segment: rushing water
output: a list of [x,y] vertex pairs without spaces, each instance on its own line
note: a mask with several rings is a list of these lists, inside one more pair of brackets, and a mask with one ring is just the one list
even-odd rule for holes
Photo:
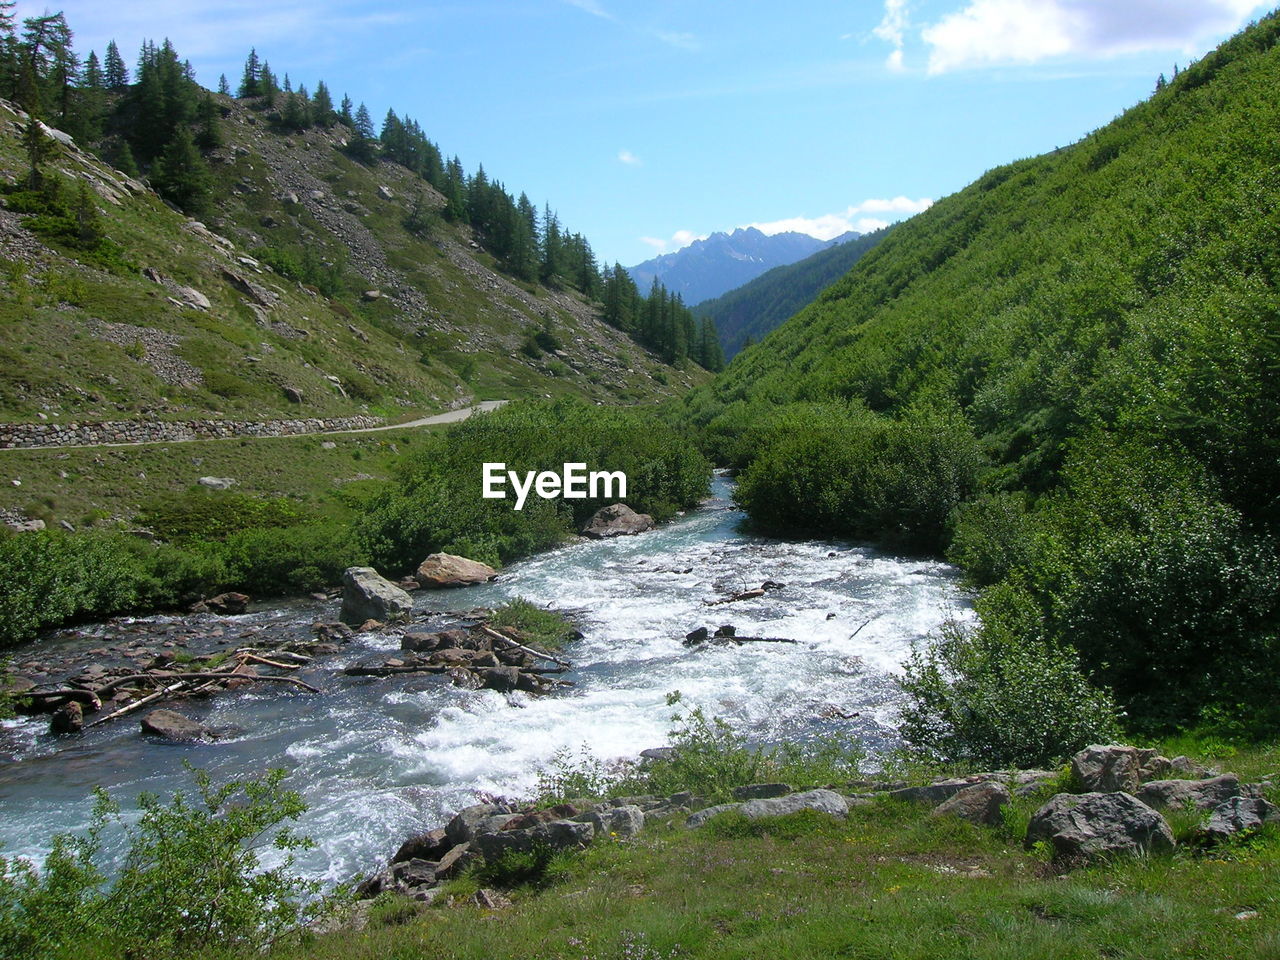
[[[420,614],[439,613],[497,604],[515,595],[574,614],[585,636],[565,652],[574,663],[573,688],[545,697],[458,689],[439,676],[381,679],[345,678],[339,670],[374,651],[398,648],[399,634],[360,634],[343,654],[299,675],[325,690],[319,697],[272,685],[181,704],[180,709],[210,724],[239,731],[216,743],[175,746],[146,741],[131,717],[59,741],[45,733],[46,720],[10,722],[5,732],[18,759],[0,765],[0,852],[39,856],[54,832],[81,829],[88,821],[90,790],[101,784],[128,808],[137,793],[191,789],[181,761],[208,769],[216,780],[282,766],[310,806],[301,827],[319,843],[301,862],[307,872],[335,882],[380,864],[408,834],[438,824],[482,793],[511,796],[527,794],[542,767],[561,749],[605,758],[628,757],[665,742],[671,719],[665,696],[678,688],[687,702],[728,720],[761,742],[830,733],[861,737],[874,748],[893,742],[894,690],[890,677],[915,641],[966,610],[951,569],[937,562],[897,558],[847,543],[779,541],[741,534],[726,480],[716,479],[713,498],[687,516],[644,536],[574,544],[513,565],[490,586],[415,595]],[[335,604],[316,603],[283,606],[217,621],[227,634],[256,628],[266,633],[309,636],[313,621],[336,619]],[[799,643],[686,648],[681,640],[693,627],[734,624],[742,635],[795,638]],[[758,599],[708,608],[704,602],[757,586],[768,579],[786,585]],[[111,629],[103,626],[84,643],[102,643]]]

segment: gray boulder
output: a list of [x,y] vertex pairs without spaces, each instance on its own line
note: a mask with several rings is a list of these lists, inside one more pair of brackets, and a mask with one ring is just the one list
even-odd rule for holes
[[843,818],[848,815],[848,804],[844,796],[823,788],[780,797],[750,800],[741,805],[740,812],[750,820],[787,815],[806,810],[812,810]]
[[1140,753],[1135,747],[1124,745],[1092,745],[1080,751],[1071,759],[1072,774],[1085,791],[1107,793],[1122,791],[1135,793],[1142,782]]
[[425,589],[443,589],[477,585],[493,580],[497,575],[497,571],[486,564],[460,556],[441,553],[429,555],[420,565],[415,578]]
[[593,825],[597,836],[615,837],[620,839],[634,837],[641,832],[646,822],[646,813],[637,805],[623,805],[584,814],[574,819]]
[[888,796],[893,799],[915,803],[923,803],[935,806],[949,799],[965,789],[985,781],[976,778],[956,778],[939,780],[927,785],[906,787],[890,790]]
[[82,704],[74,700],[69,700],[57,708],[53,713],[50,719],[50,733],[55,734],[62,734],[77,733],[82,730],[84,721]]
[[1203,830],[1203,834],[1208,840],[1221,841],[1240,833],[1257,829],[1267,823],[1280,822],[1280,808],[1260,797],[1235,797],[1214,808],[1208,823]]
[[384,622],[405,618],[412,610],[414,604],[410,595],[381,576],[372,568],[354,567],[346,570],[344,574],[342,606],[339,619],[350,624],[363,624],[370,619]]
[[656,525],[651,515],[637,513],[625,504],[619,503],[599,509],[581,530],[581,534],[589,538],[600,539],[628,535],[634,535],[651,530]]
[[183,715],[169,709],[159,709],[151,712],[141,719],[141,729],[144,734],[176,742],[189,742],[213,739],[217,736],[213,730]]
[[1236,774],[1226,774],[1221,776],[1204,780],[1159,780],[1144,784],[1137,792],[1137,798],[1151,807],[1179,807],[1193,806],[1199,810],[1212,810],[1221,805],[1248,792],[1247,788],[1242,788]]
[[1065,859],[1091,859],[1114,854],[1145,853],[1172,849],[1174,841],[1171,829],[1163,817],[1131,794],[1123,792],[1103,793],[1094,792],[1083,794],[1057,794],[1034,814],[1029,825],[1025,841],[1027,848],[1040,841],[1050,842],[1057,857]]
[[690,828],[700,827],[712,818],[722,813],[739,810],[743,805],[739,803],[726,803],[707,807],[690,815],[686,821],[686,826]]
[[989,826],[999,826],[1003,821],[1002,808],[1011,802],[1010,792],[1000,783],[979,783],[965,788],[935,808],[933,816],[956,816],[976,825]]
[[211,489],[220,490],[228,490],[238,482],[233,478],[223,478],[208,476],[197,479],[198,484]]
[[463,809],[454,816],[445,827],[445,837],[450,845],[460,845],[473,839],[477,826],[488,818],[509,812],[504,807],[493,804],[476,804]]
[[486,860],[492,861],[510,852],[528,852],[540,846],[548,847],[553,850],[578,849],[588,845],[595,839],[596,829],[591,823],[563,820],[557,820],[524,829],[503,831],[478,835],[472,844]]

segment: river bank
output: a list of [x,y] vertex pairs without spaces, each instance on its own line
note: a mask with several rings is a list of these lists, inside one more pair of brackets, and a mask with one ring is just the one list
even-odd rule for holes
[[[198,722],[241,731],[214,743],[170,746],[146,742],[133,725],[105,725],[65,745],[51,741],[42,724],[22,721],[5,724],[15,761],[0,766],[0,847],[10,854],[41,855],[50,835],[87,824],[89,790],[103,784],[126,805],[143,789],[165,794],[184,785],[178,758],[210,770],[215,779],[283,766],[310,808],[300,827],[319,842],[301,863],[306,872],[333,884],[384,862],[404,836],[441,824],[480,795],[522,797],[536,784],[538,769],[565,752],[602,758],[628,757],[665,742],[670,723],[666,695],[679,688],[689,702],[725,718],[760,743],[831,734],[863,739],[872,750],[893,745],[896,692],[890,677],[912,644],[967,608],[953,571],[942,563],[888,556],[854,544],[776,540],[742,534],[727,480],[720,478],[704,506],[654,532],[614,541],[574,543],[507,567],[497,582],[472,589],[415,594],[415,630],[448,628],[458,613],[519,597],[572,614],[585,636],[565,649],[575,687],[547,697],[454,688],[445,677],[410,676],[371,680],[338,674],[362,658],[399,650],[404,628],[359,634],[325,663],[326,676],[303,670],[297,676],[322,689],[320,696],[245,689],[197,705]],[[46,651],[79,644],[87,649],[117,646],[116,630],[154,631],[191,652],[235,645],[250,630],[256,644],[290,637],[314,642],[313,623],[337,620],[337,601],[305,600],[233,616],[157,617],[98,625],[44,642]],[[734,624],[743,635],[790,637],[797,643],[686,648],[683,637],[696,627]],[[756,598],[712,609],[705,604],[770,580],[786,586]]]

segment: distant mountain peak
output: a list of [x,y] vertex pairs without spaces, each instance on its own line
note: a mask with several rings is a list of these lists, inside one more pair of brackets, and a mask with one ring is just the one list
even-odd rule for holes
[[832,241],[824,241],[805,234],[791,231],[768,235],[755,226],[737,227],[732,232],[718,231],[675,252],[663,254],[630,268],[629,272],[641,290],[647,290],[656,278],[669,290],[680,294],[686,304],[692,305],[721,295],[754,279],[774,267],[792,264],[830,246],[856,238],[859,234],[851,233]]

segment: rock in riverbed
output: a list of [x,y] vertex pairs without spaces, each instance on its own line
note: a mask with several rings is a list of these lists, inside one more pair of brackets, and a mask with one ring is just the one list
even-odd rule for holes
[[634,535],[651,530],[656,526],[651,515],[637,513],[625,504],[619,503],[602,508],[594,514],[581,531],[581,535],[594,539],[600,539],[628,535]]
[[413,610],[413,602],[409,594],[382,577],[373,568],[361,567],[348,568],[344,575],[342,607],[339,618],[347,624],[362,624],[371,619],[386,622],[403,618]]
[[460,556],[441,553],[429,555],[420,565],[415,578],[422,587],[428,589],[443,589],[477,585],[496,579],[497,571],[483,563]]

